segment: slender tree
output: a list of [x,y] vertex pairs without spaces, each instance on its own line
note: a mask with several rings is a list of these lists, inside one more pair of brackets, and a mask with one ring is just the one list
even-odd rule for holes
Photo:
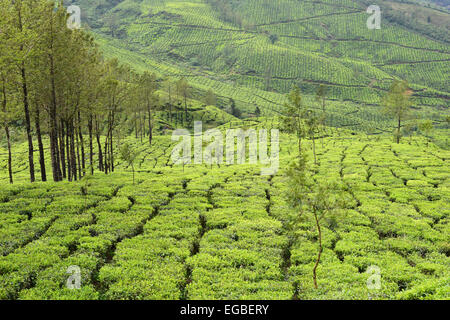
[[391,116],[395,118],[397,122],[397,126],[395,136],[397,144],[400,144],[402,121],[408,117],[412,103],[410,99],[413,92],[409,87],[408,82],[404,81],[394,80],[389,90],[386,95],[383,99],[384,111]]
[[28,144],[28,161],[30,177],[31,182],[35,182],[34,158],[33,154],[34,150],[33,146],[31,122],[29,98],[29,83],[28,76],[33,72],[30,67],[28,62],[32,56],[36,53],[36,40],[38,37],[35,26],[41,20],[36,16],[40,13],[37,7],[38,2],[30,0],[24,0],[20,1],[13,1],[12,6],[13,19],[11,21],[14,28],[10,30],[15,38],[15,46],[10,46],[9,50],[14,50],[14,54],[17,58],[17,70],[20,76],[20,82],[23,107],[27,140]]
[[431,142],[431,133],[433,130],[434,129],[433,122],[432,120],[423,120],[419,125],[419,127],[420,131],[424,134],[427,139],[427,148],[429,145],[430,140]]
[[299,87],[295,87],[289,94],[287,98],[288,102],[284,104],[284,109],[282,113],[282,123],[283,127],[287,132],[295,134],[297,138],[298,142],[298,152],[300,156],[302,149],[302,145],[301,141],[305,134],[305,127],[303,119],[306,111],[303,107],[302,103],[302,99]]
[[1,83],[2,104],[2,108],[0,114],[0,118],[4,125],[4,128],[7,140],[8,156],[8,167],[9,181],[12,185],[13,181],[12,162],[11,140],[9,126],[9,119],[11,115],[8,109],[8,98],[6,88],[6,82],[5,75],[2,74],[1,80],[0,85]]
[[6,1],[0,1],[0,10],[3,14],[2,19],[0,19],[0,81],[1,99],[0,120],[4,128],[7,141],[8,155],[8,166],[9,182],[12,184],[14,180],[13,178],[12,163],[11,138],[9,125],[10,121],[13,117],[12,103],[8,100],[13,99],[14,86],[13,85],[16,81],[16,74],[13,66],[15,62],[14,57],[10,49],[11,43],[14,39],[14,36],[11,31],[13,15],[12,16],[11,8]]
[[134,165],[136,159],[139,154],[139,152],[129,144],[125,143],[120,150],[120,159],[125,162],[126,162],[129,167],[130,165],[132,170],[133,176],[133,184],[135,184],[135,169]]
[[292,223],[294,226],[300,223],[309,222],[315,227],[317,233],[318,245],[317,255],[312,272],[314,287],[318,289],[317,276],[317,270],[320,263],[323,250],[323,235],[322,228],[323,224],[327,218],[334,219],[339,211],[344,205],[342,194],[343,186],[337,182],[329,181],[323,182],[314,180],[309,172],[306,156],[302,152],[296,161],[292,163],[287,172],[289,190],[287,196],[291,207],[298,212],[295,219]]
[[183,99],[184,105],[184,121],[188,122],[187,121],[188,114],[187,111],[187,100],[190,95],[190,86],[187,80],[183,77],[184,78],[179,79],[176,84],[178,95]]
[[148,136],[150,145],[152,144],[153,130],[153,125],[152,121],[153,117],[152,109],[153,109],[157,106],[159,98],[155,94],[156,88],[157,90],[156,76],[145,71],[141,76],[139,81],[140,91],[142,102],[145,106],[147,111],[148,117],[148,130],[149,134]]
[[319,128],[320,121],[320,117],[316,116],[316,114],[310,110],[308,110],[305,115],[306,116],[305,121],[305,129],[308,136],[312,141],[313,148],[314,164],[318,165],[317,164],[316,147],[315,140],[315,136]]

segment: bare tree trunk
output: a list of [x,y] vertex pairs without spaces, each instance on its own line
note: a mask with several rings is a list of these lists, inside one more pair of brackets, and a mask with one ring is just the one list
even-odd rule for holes
[[90,113],[88,122],[89,140],[89,156],[91,176],[92,175],[94,174],[93,157],[93,124],[92,113],[91,115]]
[[401,143],[400,142],[400,138],[401,122],[401,117],[399,117],[398,120],[397,136],[396,139],[397,137],[397,144]]
[[77,163],[76,159],[75,142],[75,138],[74,140],[75,135],[74,128],[73,120],[72,118],[69,125],[70,127],[70,148],[71,154],[70,152],[71,162],[72,176],[75,181],[77,180]]
[[[51,92],[51,102],[49,114],[50,122],[50,136],[51,152],[52,172],[54,181],[61,181],[65,175],[65,171],[61,172],[61,164],[65,164],[60,157],[60,152],[58,142],[58,125],[56,109],[57,104],[56,97],[56,91],[53,52],[53,15],[51,15],[51,33],[50,31],[51,38],[49,42],[50,48],[49,46],[50,51],[49,58],[50,66]],[[62,142],[64,140],[59,140]]]
[[35,180],[34,159],[33,154],[34,151],[31,130],[31,125],[29,108],[28,97],[28,91],[24,63],[22,62],[21,72],[22,80],[23,101],[25,117],[26,128],[28,144],[28,157],[30,177],[30,182],[34,182]]
[[[5,125],[4,123],[5,132],[7,140],[8,152],[8,165],[9,181],[12,185],[13,182],[12,163],[12,155],[11,151],[10,134],[8,124],[8,119],[5,119]],[[3,111],[7,117],[6,113],[7,99],[6,92],[5,81],[3,78],[2,94],[3,92],[3,104],[2,102]]]
[[113,172],[114,172],[114,163],[113,146],[113,130],[111,130],[110,137],[110,141],[109,139],[110,145],[109,149],[110,155],[110,171]]
[[10,134],[8,125],[5,125],[5,131],[7,139],[8,153],[8,166],[9,180],[12,185],[13,182],[12,163],[12,161],[11,145],[10,140]]
[[43,181],[47,181],[46,174],[44,151],[41,133],[40,124],[40,114],[39,107],[40,106],[36,105],[35,116],[35,124],[38,142],[39,154],[40,167],[41,175],[41,180]]
[[72,181],[72,168],[70,152],[70,128],[67,120],[66,122],[66,132],[65,137],[66,141],[65,141],[67,160],[67,175],[68,181]]
[[76,150],[77,164],[78,174],[78,178],[81,179],[82,177],[82,172],[80,154],[80,145],[79,136],[78,127],[75,127],[75,134]]
[[60,165],[59,155],[58,136],[57,125],[56,120],[56,116],[54,113],[52,105],[50,108],[50,130],[49,134],[50,142],[51,160],[53,181],[57,182],[62,179],[62,175]]
[[316,289],[318,288],[317,281],[317,272],[316,274],[317,268],[320,262],[321,256],[323,250],[322,243],[322,236],[320,224],[318,217],[316,212],[314,212],[315,222],[316,220],[316,226],[318,231],[319,249],[319,250],[315,265],[313,269],[313,275],[314,285]]
[[62,177],[63,179],[67,178],[66,163],[65,154],[66,144],[64,139],[65,139],[66,132],[64,124],[64,122],[61,118],[60,125],[59,136],[60,144],[59,142],[60,147],[60,151],[59,152],[60,156],[60,160],[62,173]]
[[[28,157],[30,177],[30,181],[33,182],[35,181],[34,162],[33,154],[34,150],[31,132],[31,125],[29,109],[27,80],[26,77],[25,63],[26,62],[22,61],[20,69],[21,73],[22,86],[23,100],[23,104],[24,108],[26,129],[28,144]],[[23,26],[22,19],[21,8],[17,11],[18,15],[18,20],[20,33],[23,31]],[[21,45],[20,49],[21,53],[24,50],[23,45]]]
[[110,138],[110,164],[111,172],[114,172],[114,159],[113,138],[113,134],[115,119],[115,106],[113,110],[111,113],[111,119]]
[[82,174],[84,177],[85,173],[85,165],[86,167],[85,161],[85,157],[84,140],[82,132],[81,119],[80,111],[78,111],[78,134],[80,142],[81,152],[81,160]]
[[152,128],[153,130],[151,120],[152,116],[151,111],[151,107],[152,106],[148,105],[148,119],[149,135],[149,143],[151,146],[152,142]]
[[106,136],[105,145],[105,174],[112,171],[111,162],[111,155],[110,148],[112,145],[112,119],[112,115],[111,110],[108,115],[108,128]]
[[99,128],[98,121],[99,120],[95,119],[96,127],[96,137],[98,148],[98,153],[99,169],[100,171],[104,171],[103,160],[103,154],[101,145]]
[[106,136],[105,142],[104,153],[105,157],[104,158],[104,170],[105,174],[107,174],[109,169],[108,164],[108,159],[109,153],[108,148],[109,142],[108,144],[109,135],[109,131]]
[[145,121],[147,118],[146,114],[145,116],[145,110],[144,113],[144,118],[142,122],[143,123],[143,127],[142,131],[144,134],[144,139],[145,137],[145,131],[146,133],[145,128]]
[[59,153],[60,151],[58,137],[58,128],[56,118],[54,123],[55,127],[54,139],[55,153],[55,162],[58,178],[57,182],[58,181],[62,181],[63,179],[63,177],[61,169],[60,155]]

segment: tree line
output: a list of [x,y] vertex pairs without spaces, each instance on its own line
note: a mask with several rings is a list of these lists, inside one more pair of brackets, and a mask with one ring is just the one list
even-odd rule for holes
[[[2,18],[0,22],[0,122],[3,127],[7,141],[9,181],[13,184],[11,127],[21,123],[25,129],[28,146],[29,177],[31,182],[36,181],[35,156],[36,141],[42,182],[49,180],[46,159],[50,158],[52,181],[77,180],[90,171],[93,175],[95,168],[107,174],[114,171],[115,140],[120,139],[119,123],[131,117],[137,138],[147,136],[151,145],[153,136],[154,112],[161,109],[166,110],[168,121],[172,121],[175,113],[177,122],[186,123],[188,116],[188,102],[191,92],[189,82],[183,78],[173,82],[169,79],[161,79],[148,72],[139,74],[126,65],[121,65],[116,59],[106,60],[102,55],[92,36],[81,29],[71,29],[67,27],[68,14],[62,4],[44,0],[0,0],[0,10]],[[163,104],[157,92],[163,83],[168,92],[167,102]],[[43,141],[48,134],[49,148],[44,148]]]

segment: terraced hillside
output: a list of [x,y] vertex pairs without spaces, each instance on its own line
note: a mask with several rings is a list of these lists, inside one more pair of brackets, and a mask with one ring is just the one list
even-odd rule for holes
[[[1,1],[0,35],[0,293],[0,300],[35,299],[157,299],[176,300],[271,299],[294,300],[345,299],[450,299],[450,168],[449,133],[450,15],[444,1],[314,0],[86,0],[68,1],[80,5],[85,31],[68,27],[66,9],[45,0]],[[219,153],[206,139],[199,140],[195,122],[201,121],[203,132],[215,128],[214,142],[220,148],[220,137],[229,129],[241,129],[245,136],[236,143],[239,150],[248,151],[243,142],[256,142],[260,149],[244,158],[243,164],[209,164],[207,153],[199,157],[196,143],[181,150],[195,161],[176,166],[172,159],[180,131],[206,149]],[[261,175],[262,163],[249,163],[256,158],[264,162],[264,134],[270,132],[270,154],[279,157],[279,170],[268,175]],[[381,29],[367,29],[368,5],[377,3],[382,9]],[[267,129],[259,136],[247,129]],[[81,283],[74,277],[80,271]]]
[[[129,167],[117,162],[116,172],[107,176],[97,173],[78,182],[6,184],[6,170],[0,171],[2,181],[0,210],[2,214],[0,225],[0,299],[428,299],[432,298],[445,299],[450,298],[449,219],[449,153],[417,137],[398,145],[391,143],[391,138],[349,134],[343,130],[317,144],[318,167],[311,166],[310,175],[318,181],[335,179],[345,185],[346,205],[335,218],[326,222],[322,228],[324,249],[318,271],[319,290],[314,289],[311,272],[317,254],[318,238],[312,221],[304,220],[293,229],[289,227],[298,214],[288,206],[285,167],[297,154],[291,136],[281,135],[280,171],[275,176],[261,176],[259,168],[252,165],[198,165],[174,166],[169,157],[173,144],[169,136],[157,136],[151,148],[131,138],[127,140],[141,150],[137,163],[137,183],[133,186]],[[80,291],[66,288],[68,266],[80,266],[82,278]],[[366,284],[374,267],[380,270],[381,290],[370,290]],[[27,180],[21,164],[16,162],[15,172],[16,180]],[[2,153],[1,166],[5,165],[4,149]],[[310,140],[304,147],[310,150]]]
[[[379,114],[371,105],[377,105],[394,78],[407,79],[414,91],[415,102],[422,116],[437,110],[448,109],[449,94],[450,54],[448,39],[433,34],[425,29],[413,29],[400,23],[394,14],[404,9],[400,5],[390,6],[381,1],[382,9],[386,8],[386,15],[382,14],[382,26],[380,30],[369,30],[366,25],[368,4],[363,1],[336,0],[312,1],[280,0],[215,1],[211,0],[179,1],[175,0],[158,0],[102,2],[95,3],[79,0],[79,4],[84,14],[83,18],[95,32],[107,55],[116,56],[140,69],[150,69],[165,75],[188,77],[195,87],[204,91],[211,88],[220,96],[234,98],[242,109],[252,110],[258,105],[263,107],[263,113],[271,114],[279,109],[284,100],[283,94],[289,91],[293,85],[299,85],[304,93],[314,95],[318,84],[326,84],[328,88],[328,98],[336,102],[330,102],[330,110],[341,116],[339,101],[344,101],[347,111],[356,113],[357,122],[374,123],[370,118]],[[439,25],[448,31],[450,14],[442,11],[410,4],[418,12],[426,11],[439,16]],[[437,27],[430,22],[429,28]]]

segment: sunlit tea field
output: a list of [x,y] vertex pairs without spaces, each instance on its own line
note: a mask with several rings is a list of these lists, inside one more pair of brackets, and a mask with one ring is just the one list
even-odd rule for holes
[[[169,156],[174,143],[169,135],[156,137],[153,145],[149,147],[132,138],[127,140],[141,150],[136,167],[136,184],[132,183],[131,169],[119,161],[115,173],[88,175],[79,182],[38,182],[31,184],[27,182],[25,152],[16,151],[14,173],[19,181],[11,186],[7,182],[5,151],[1,149],[0,232],[0,299],[438,299],[448,299],[450,295],[450,182],[449,151],[441,149],[421,138],[404,139],[401,144],[394,144],[391,136],[369,136],[338,130],[332,136],[316,142],[318,164],[310,167],[310,173],[317,181],[336,180],[344,185],[345,206],[322,226],[323,254],[317,270],[318,289],[313,289],[312,270],[317,252],[317,234],[311,221],[299,221],[294,228],[290,227],[299,215],[288,205],[285,168],[296,156],[296,146],[291,137],[282,133],[280,143],[280,170],[273,176],[262,176],[257,165],[198,165],[174,166]],[[78,266],[81,272],[81,288],[75,291],[66,287],[69,266]],[[378,277],[380,286],[375,288],[369,285],[373,276]]]

